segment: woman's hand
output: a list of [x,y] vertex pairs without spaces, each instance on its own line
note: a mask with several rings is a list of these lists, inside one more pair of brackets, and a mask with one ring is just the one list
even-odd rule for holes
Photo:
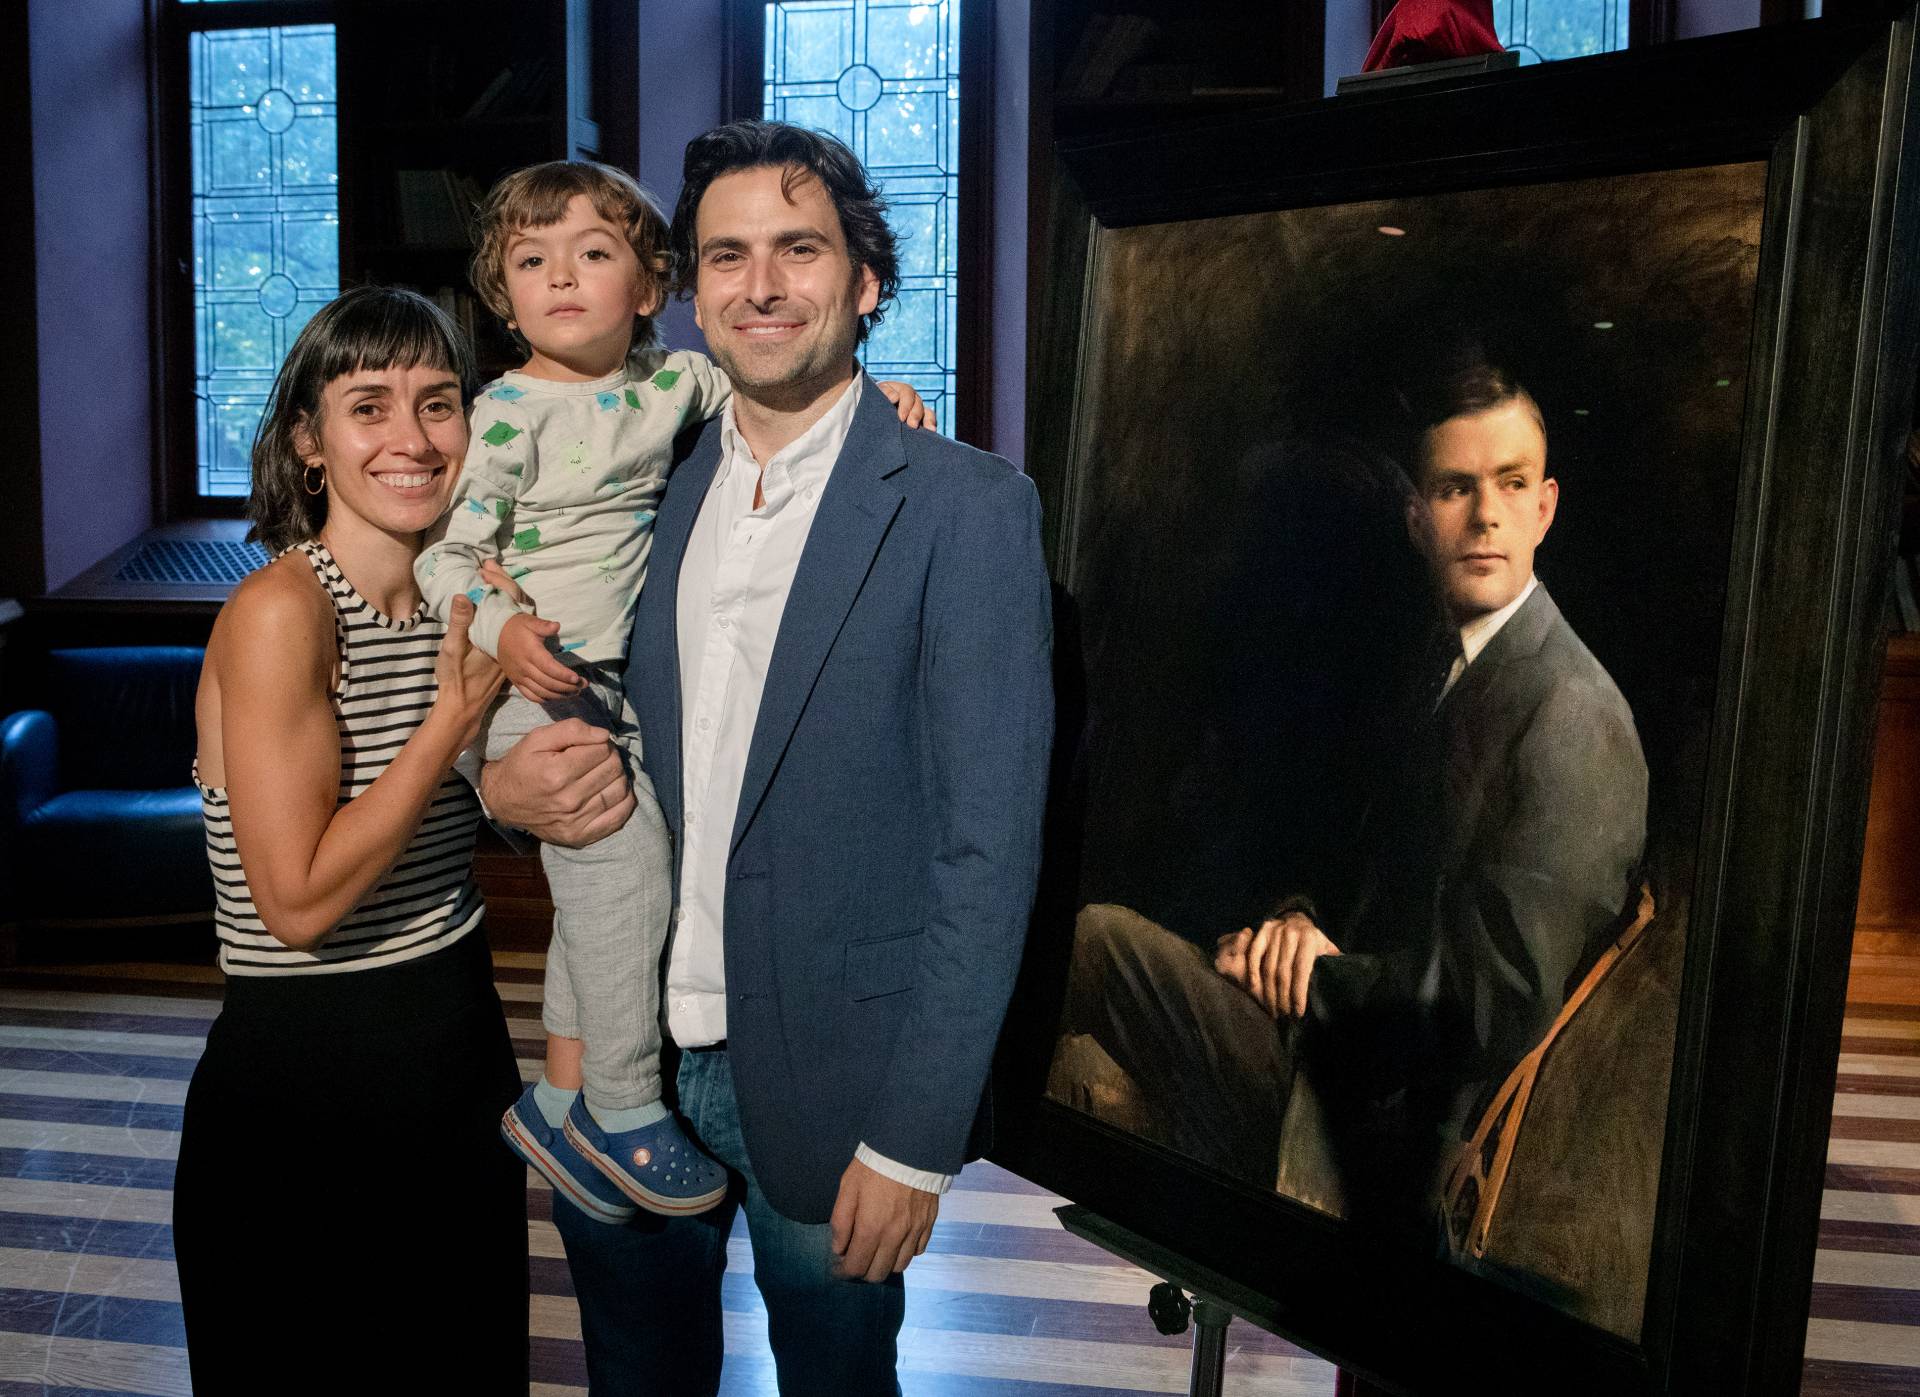
[[497,662],[470,642],[470,629],[476,609],[465,595],[452,600],[446,632],[436,657],[435,676],[438,687],[434,708],[436,713],[444,711],[460,735],[458,745],[462,749],[476,740],[483,716],[506,678]]

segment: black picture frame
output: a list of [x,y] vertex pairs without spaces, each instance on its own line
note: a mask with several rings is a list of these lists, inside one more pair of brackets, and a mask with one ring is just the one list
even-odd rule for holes
[[[1617,1338],[1495,1284],[1368,1237],[1277,1195],[1241,1186],[1041,1095],[1060,1005],[1058,978],[1029,958],[996,1062],[994,1160],[1183,1258],[1264,1326],[1392,1390],[1625,1394],[1798,1391],[1843,1014],[1902,466],[1920,347],[1913,69],[1914,10],[1890,19],[1796,24],[1461,80],[1442,87],[1356,96],[1058,147],[1053,230],[1028,410],[1028,463],[1044,504],[1062,620],[1057,642],[1063,733],[1071,733],[1083,682],[1074,665],[1072,588],[1059,564],[1070,555],[1087,427],[1082,411],[1091,275],[1102,230],[1246,213],[1757,160],[1767,162],[1767,189],[1714,711],[1646,1308],[1638,1343]],[[1054,820],[1034,942],[1073,917],[1071,817]],[[1055,798],[1070,781],[1071,739],[1056,754]]]

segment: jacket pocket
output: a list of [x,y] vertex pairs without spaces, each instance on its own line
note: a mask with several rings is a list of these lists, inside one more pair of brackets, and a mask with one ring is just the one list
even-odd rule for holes
[[905,991],[914,987],[924,930],[913,931],[849,943],[845,950],[844,984],[850,999],[860,1001]]

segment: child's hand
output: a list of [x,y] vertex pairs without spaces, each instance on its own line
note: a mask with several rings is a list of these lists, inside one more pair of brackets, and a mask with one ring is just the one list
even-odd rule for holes
[[509,618],[502,628],[498,646],[498,662],[523,698],[536,703],[559,700],[573,696],[584,686],[584,680],[560,661],[548,648],[547,641],[558,634],[560,627],[556,622],[522,614]]
[[882,394],[896,406],[899,419],[906,426],[913,428],[937,429],[937,424],[934,410],[922,400],[914,388],[905,383],[896,381],[880,381],[877,386]]

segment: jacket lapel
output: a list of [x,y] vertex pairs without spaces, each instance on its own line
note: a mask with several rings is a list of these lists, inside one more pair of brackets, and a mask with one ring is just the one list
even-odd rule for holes
[[797,569],[777,634],[746,763],[729,856],[735,850],[763,800],[821,670],[903,500],[903,491],[887,479],[907,463],[895,408],[863,376],[860,400],[853,423],[824,491]]
[[1537,653],[1560,614],[1542,582],[1466,669],[1440,706],[1442,711],[1460,707],[1489,686],[1498,670],[1510,660],[1527,657]]
[[677,833],[682,828],[681,715],[680,671],[677,640],[678,580],[691,532],[710,489],[721,455],[721,433],[717,420],[703,430],[690,454],[676,467],[656,520],[642,602],[637,611],[628,667],[641,681],[629,690],[660,695],[664,718],[646,755],[658,801],[669,828]]

